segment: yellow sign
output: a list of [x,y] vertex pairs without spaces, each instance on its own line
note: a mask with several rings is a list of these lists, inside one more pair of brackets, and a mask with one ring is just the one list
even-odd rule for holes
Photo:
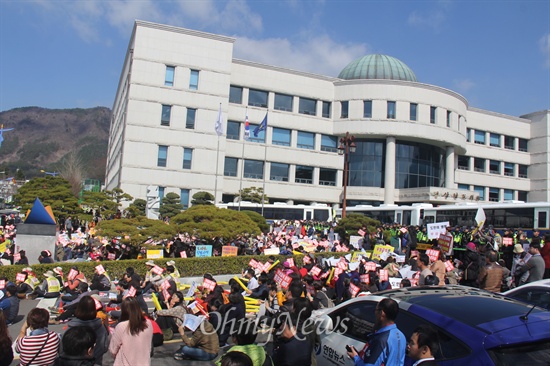
[[147,252],[147,259],[159,259],[164,257],[163,253],[163,249],[148,249]]
[[222,257],[225,256],[237,256],[238,251],[238,247],[234,246],[223,246],[222,249]]
[[380,260],[383,253],[390,252],[394,252],[394,247],[390,245],[376,245],[372,254],[372,259],[375,260]]

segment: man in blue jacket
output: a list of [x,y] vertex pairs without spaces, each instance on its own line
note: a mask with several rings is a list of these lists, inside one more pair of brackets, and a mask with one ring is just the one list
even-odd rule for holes
[[395,322],[399,309],[397,302],[391,298],[386,298],[379,302],[375,310],[375,316],[374,333],[368,335],[367,340],[368,345],[365,350],[363,357],[360,357],[355,348],[351,347],[347,354],[354,359],[355,366],[403,366],[406,352],[406,339],[403,333],[397,329]]

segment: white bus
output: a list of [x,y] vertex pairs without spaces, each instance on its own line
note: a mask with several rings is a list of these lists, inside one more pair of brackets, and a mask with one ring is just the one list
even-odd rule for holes
[[333,210],[331,206],[326,204],[318,204],[306,205],[300,204],[296,205],[292,205],[285,203],[264,204],[254,203],[246,201],[237,202],[217,204],[217,207],[240,211],[254,211],[260,214],[263,212],[263,216],[270,223],[276,220],[304,220],[325,221],[329,222],[333,220]]
[[[420,203],[409,206],[387,205],[376,206],[362,205],[347,207],[346,214],[359,213],[375,219],[384,224],[397,223],[403,225],[424,225],[428,223],[443,222],[449,222],[451,227],[460,226],[476,226],[475,218],[478,208],[483,208],[486,218],[485,227],[492,225],[495,229],[514,228],[520,228],[531,229],[535,228],[544,229],[550,228],[550,202],[535,202],[531,203],[517,202],[503,202],[499,203],[469,203],[435,206],[431,204]],[[337,209],[337,217],[341,217],[341,209]]]

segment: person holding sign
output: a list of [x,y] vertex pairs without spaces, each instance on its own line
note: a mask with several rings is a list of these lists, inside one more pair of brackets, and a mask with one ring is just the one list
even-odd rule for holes
[[[219,344],[218,335],[211,323],[203,317],[198,326],[194,327],[193,324],[185,319],[184,324],[180,325],[178,329],[184,344],[174,355],[174,360],[179,360],[190,359],[202,361],[211,361],[217,357],[219,350]],[[185,333],[185,327],[187,327],[193,331],[191,338],[188,337]],[[187,315],[184,317],[193,317],[193,315]]]
[[108,291],[111,289],[111,283],[110,279],[107,275],[105,270],[103,266],[101,264],[95,267],[95,271],[90,288],[91,290]]
[[28,298],[34,299],[39,296],[46,298],[56,298],[60,296],[61,286],[58,279],[54,275],[53,271],[50,270],[43,274],[46,277],[40,286],[37,286],[33,292]]

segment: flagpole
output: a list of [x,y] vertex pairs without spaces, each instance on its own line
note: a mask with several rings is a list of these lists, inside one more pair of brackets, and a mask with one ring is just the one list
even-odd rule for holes
[[245,126],[245,134],[243,137],[242,155],[241,160],[240,179],[239,198],[239,202],[238,211],[241,211],[242,193],[242,187],[244,172],[244,149],[246,142],[247,138],[246,137],[246,124],[248,121],[248,117],[247,106],[245,114],[246,115]]
[[[264,141],[264,169],[263,180],[263,184],[262,191],[263,189],[262,197],[262,201],[261,214],[263,217],[264,213],[265,192],[265,186],[266,174],[267,168],[266,170],[267,150],[267,126],[266,124],[264,135],[265,136]],[[266,122],[267,120],[267,116],[268,112],[266,112]]]
[[214,203],[215,205],[217,201],[217,193],[219,168],[219,158],[220,140],[220,136],[218,136],[217,147],[216,169],[215,182],[215,191],[214,198],[215,196]]

